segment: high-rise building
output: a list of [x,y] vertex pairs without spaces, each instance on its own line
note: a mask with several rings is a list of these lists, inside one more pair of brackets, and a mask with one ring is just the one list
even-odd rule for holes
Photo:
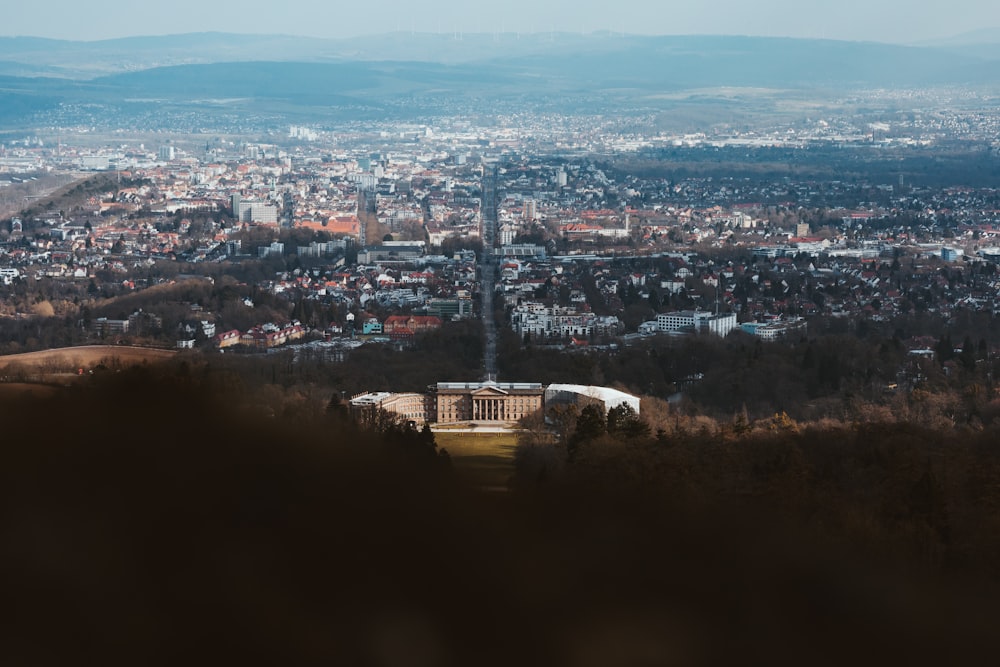
[[243,212],[241,220],[248,222],[267,224],[278,224],[278,210],[276,206],[262,202],[254,202],[250,204],[249,209]]
[[533,220],[537,218],[536,202],[532,199],[526,199],[524,202],[523,215],[524,220]]

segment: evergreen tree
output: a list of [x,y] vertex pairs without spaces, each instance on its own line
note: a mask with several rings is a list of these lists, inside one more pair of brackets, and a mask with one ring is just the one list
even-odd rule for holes
[[628,404],[624,403],[609,410],[607,418],[607,432],[625,440],[633,440],[646,437],[650,432],[650,428]]
[[959,360],[963,366],[967,370],[971,371],[975,370],[976,358],[975,346],[970,336],[966,336],[963,345]]

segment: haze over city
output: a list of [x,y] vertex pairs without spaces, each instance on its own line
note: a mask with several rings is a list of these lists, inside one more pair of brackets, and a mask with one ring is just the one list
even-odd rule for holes
[[415,3],[398,0],[330,4],[300,0],[282,3],[221,1],[208,4],[187,0],[164,4],[147,4],[123,10],[121,4],[103,0],[83,3],[60,0],[48,3],[19,3],[5,9],[0,35],[31,36],[78,40],[97,40],[132,36],[214,31],[254,34],[275,33],[327,38],[342,38],[397,31],[464,34],[469,33],[622,32],[632,34],[715,34],[794,37],[886,42],[905,44],[944,39],[1000,25],[1000,5],[982,0],[959,0],[955,2],[910,3],[899,0],[851,0],[819,6],[794,0],[767,0],[749,3],[733,0],[699,4],[629,0],[612,4],[595,0],[560,0],[542,3],[525,0],[477,5],[455,0]]

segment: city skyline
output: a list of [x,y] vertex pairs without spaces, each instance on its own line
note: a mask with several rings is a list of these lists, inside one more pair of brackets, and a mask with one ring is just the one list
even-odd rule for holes
[[343,7],[298,0],[281,4],[221,2],[206,5],[188,0],[144,7],[141,15],[121,13],[120,6],[103,0],[82,4],[59,1],[43,7],[26,3],[7,9],[2,36],[27,36],[92,41],[124,37],[213,31],[252,34],[279,34],[338,39],[399,31],[426,33],[498,33],[525,34],[553,32],[590,33],[604,31],[651,35],[738,35],[813,38],[909,44],[947,39],[971,32],[1000,27],[1000,7],[980,0],[959,0],[949,3],[905,4],[897,0],[844,0],[832,12],[789,0],[766,0],[751,4],[727,0],[708,6],[664,5],[642,0],[626,0],[615,5],[613,14],[606,2],[560,0],[542,4],[513,0],[502,6],[473,6],[454,0],[438,0],[417,5],[399,0],[377,0],[361,5]]

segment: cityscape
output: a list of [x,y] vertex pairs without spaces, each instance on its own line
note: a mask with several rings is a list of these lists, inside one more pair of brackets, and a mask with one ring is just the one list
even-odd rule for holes
[[[172,663],[192,658],[393,665],[540,664],[584,665],[836,661],[972,662],[997,650],[991,615],[1000,582],[1000,458],[1000,80],[1000,40],[987,32],[917,44],[773,37],[511,31],[404,32],[343,39],[207,33],[83,41],[0,36],[0,412],[5,433],[0,454],[5,569],[29,583],[12,588],[19,618],[0,634],[4,663],[61,664],[68,655]],[[75,648],[51,641],[53,627]]]
[[[0,230],[0,267],[6,292],[4,315],[13,323],[38,315],[40,291],[53,317],[76,317],[74,343],[133,343],[209,351],[269,349],[282,345],[342,353],[365,343],[405,346],[419,333],[458,319],[478,319],[502,310],[501,325],[521,342],[564,350],[626,346],[655,335],[672,336],[703,332],[723,337],[735,330],[766,340],[795,338],[829,329],[884,328],[922,314],[946,327],[957,318],[997,312],[1000,208],[996,187],[944,185],[917,169],[926,156],[965,150],[995,163],[996,141],[985,141],[993,122],[985,113],[921,123],[852,128],[835,120],[752,138],[620,134],[595,127],[592,138],[535,134],[548,118],[501,130],[446,126],[370,127],[342,134],[291,125],[271,143],[176,139],[95,149],[30,137],[5,144],[0,155],[5,206],[15,211]],[[117,311],[100,303],[184,280],[217,280],[236,286],[224,314],[195,303],[174,317],[155,310]],[[833,179],[755,174],[757,163],[810,152],[832,162],[867,159],[869,173]],[[696,174],[705,155],[740,150],[735,175]],[[891,330],[914,356],[928,350],[927,330],[905,337]],[[254,298],[282,306],[278,319],[254,318]],[[650,162],[677,160],[694,167],[648,176]],[[3,346],[7,353],[26,352],[41,343],[9,337]],[[77,186],[33,195],[72,177]],[[492,289],[483,289],[488,266]]]

